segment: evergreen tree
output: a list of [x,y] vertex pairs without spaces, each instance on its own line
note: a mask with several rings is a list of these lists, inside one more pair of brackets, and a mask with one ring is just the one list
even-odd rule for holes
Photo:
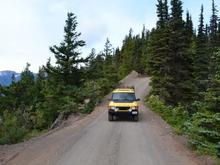
[[113,61],[113,49],[112,45],[107,37],[104,47],[103,54],[105,58],[106,66],[111,65]]
[[157,95],[162,99],[166,101],[169,96],[169,94],[166,88],[168,87],[169,78],[170,78],[168,73],[170,69],[171,66],[167,65],[169,60],[170,60],[170,52],[168,43],[169,41],[169,30],[167,27],[164,29],[157,29],[151,32],[150,39],[148,45],[147,52],[149,53],[149,57],[147,59],[147,64],[148,70],[151,76],[153,90],[152,92]]
[[143,27],[141,34],[141,39],[145,40],[146,38],[146,29],[144,24]]
[[156,5],[157,7],[157,15],[159,19],[157,22],[157,26],[159,27],[163,27],[164,23],[163,6],[164,8],[163,3],[163,1],[162,0],[158,0],[158,4]]
[[217,7],[215,4],[215,0],[212,0],[212,13],[210,21],[210,28],[209,26],[210,34],[210,39],[211,47],[215,47],[216,45],[217,30],[218,28],[218,14],[217,16],[218,12]]
[[147,48],[149,43],[150,33],[149,31],[145,29],[145,26],[143,26],[142,34],[141,39],[142,44],[140,50],[141,48],[141,55],[140,59],[139,68],[138,72],[142,74],[144,74],[148,72],[147,69],[147,63],[149,56],[149,52],[148,54]]
[[107,80],[112,82],[112,84],[110,84],[109,88],[113,88],[112,87],[111,85],[116,83],[118,79],[117,71],[118,69],[116,67],[114,59],[115,57],[114,50],[111,43],[110,42],[108,38],[107,38],[106,42],[104,46],[104,51],[103,51],[104,53],[105,61],[103,69],[104,73],[104,76]]
[[209,27],[207,23],[205,27],[205,32],[206,36],[209,36]]
[[193,35],[193,26],[192,17],[190,15],[189,11],[187,11],[186,18],[185,29],[186,27],[186,33],[188,40],[189,44],[191,42]]
[[206,31],[204,23],[204,14],[203,16],[204,9],[202,4],[200,17],[199,19],[198,34],[196,40],[195,54],[194,61],[194,76],[197,88],[197,92],[202,92],[206,91],[208,83],[207,85],[207,83],[209,72],[209,61],[210,61],[208,52]]
[[[150,39],[147,50],[148,54],[149,52],[149,56],[147,59],[147,64],[149,71],[152,76],[152,80],[153,92],[154,93],[160,96],[161,99],[167,100],[170,96],[167,89],[169,84],[170,78],[169,74],[170,68],[169,62],[171,58],[170,56],[169,39],[170,30],[168,26],[168,20],[160,18],[160,15],[164,15],[164,10],[161,9],[161,6],[168,6],[166,0],[163,4],[162,0],[157,3],[161,5],[157,5],[158,9],[158,14],[159,20],[157,24],[158,25],[164,25],[162,26],[158,26],[157,29],[156,29],[151,32]],[[166,17],[169,18],[169,16]]]
[[219,49],[220,45],[220,19],[218,22],[218,27],[216,37],[216,44]]
[[123,42],[122,48],[121,51],[121,58],[123,59],[119,69],[119,77],[122,78],[131,72],[133,68],[132,66],[133,62],[132,59],[134,55],[135,47],[135,42],[133,38],[133,31],[131,28],[129,31],[129,35],[126,36]]
[[79,48],[83,47],[86,43],[82,40],[77,39],[80,37],[81,33],[78,33],[76,30],[78,24],[76,18],[76,16],[72,13],[68,13],[67,16],[66,24],[64,28],[64,41],[60,43],[60,46],[53,45],[55,46],[51,47],[50,48],[51,52],[55,55],[56,61],[57,66],[51,66],[49,61],[48,60],[48,65],[46,66],[46,70],[47,72],[55,77],[56,81],[60,81],[67,85],[73,85],[78,86],[81,84],[82,76],[80,68],[80,64],[88,61],[88,58],[84,59],[85,58],[80,57],[80,52]]
[[[207,27],[205,27],[204,22],[204,8],[202,4],[201,9],[201,11],[199,19],[198,34],[198,38],[200,38],[200,37],[204,39],[205,36],[207,35],[206,32]],[[207,24],[206,26],[208,26]]]
[[107,38],[104,46],[104,51],[103,52],[105,56],[105,57],[110,56],[112,55],[113,51],[112,44],[110,42],[109,38]]
[[165,21],[169,21],[169,12],[168,1],[166,0],[164,0],[164,15]]
[[167,0],[158,0],[158,4],[156,5],[157,7],[157,15],[159,19],[157,22],[157,26],[160,27],[164,27],[164,26],[167,22],[169,18],[168,9]]
[[116,68],[119,68],[121,63],[121,59],[122,61],[121,56],[121,52],[118,46],[115,51],[115,58],[114,59],[115,63],[114,61]]
[[220,112],[220,79],[220,50],[218,50],[218,51],[214,53],[213,58],[214,58],[213,62],[214,72],[212,77],[209,82],[209,86],[206,92],[205,93],[205,98],[204,100],[206,104],[205,105],[209,108],[207,109],[213,112]]
[[172,66],[169,71],[169,73],[168,73],[170,77],[169,86],[167,89],[170,96],[167,101],[173,103],[183,102],[187,102],[191,101],[192,87],[192,58],[190,53],[189,55],[189,48],[191,43],[190,43],[185,34],[186,29],[185,27],[185,23],[182,18],[182,12],[183,14],[182,5],[182,1],[178,0],[172,0],[171,3],[172,8],[171,11],[171,16],[169,24],[169,27],[171,32],[169,35],[169,42],[170,54],[169,54],[171,58],[169,62],[168,63],[169,66]]
[[37,91],[36,92],[34,88],[35,86],[35,79],[34,74],[30,71],[29,66],[30,68],[30,64],[28,63],[27,63],[25,68],[22,72],[21,74],[21,78],[17,85],[18,89],[19,92],[20,90],[19,102],[22,103],[26,105],[30,105],[31,102],[32,104],[33,98],[34,98]]
[[25,68],[22,72],[21,74],[21,78],[20,82],[23,82],[27,84],[33,84],[34,82],[34,78],[35,80],[34,75],[30,70],[29,67],[32,66],[28,63],[27,63]]
[[130,71],[134,70],[140,73],[142,72],[142,68],[141,64],[142,54],[144,45],[144,41],[139,34],[135,36],[133,36],[133,40],[132,38],[134,46],[132,51],[131,51],[132,53],[130,59],[131,57],[131,61],[132,63],[131,62],[132,69]]
[[218,14],[217,6],[215,4],[215,0],[212,0],[212,13],[210,21],[209,32],[209,54],[210,58],[209,63],[209,79],[210,81],[213,77],[216,71],[215,70],[215,54],[217,50],[218,47],[220,46],[218,42],[217,34],[218,30],[218,18],[217,14]]
[[134,70],[140,73],[144,73],[145,71],[146,66],[146,62],[148,54],[147,51],[146,51],[149,38],[149,31],[146,30],[144,25],[142,30],[141,35],[137,35],[133,36],[132,31],[132,29],[130,29],[129,34],[125,37],[120,53],[120,58],[121,64],[119,68],[119,72],[120,78],[122,78],[128,74],[133,70]]

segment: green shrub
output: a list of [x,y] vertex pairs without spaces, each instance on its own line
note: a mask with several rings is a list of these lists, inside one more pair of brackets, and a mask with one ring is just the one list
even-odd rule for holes
[[22,140],[25,136],[27,132],[27,130],[23,127],[22,126],[18,121],[17,117],[15,115],[8,113],[5,112],[1,121],[0,126],[0,144],[13,144],[22,141]]
[[[217,154],[217,150],[218,142],[220,142],[220,113],[212,113],[207,111],[205,105],[199,102],[197,102],[193,103],[192,107],[196,108],[196,110],[194,114],[189,114],[186,109],[187,109],[180,105],[176,106],[178,107],[167,106],[164,102],[160,100],[158,96],[151,95],[148,99],[147,102],[151,109],[161,115],[164,120],[173,127],[176,133],[183,134],[187,135],[188,139],[188,142],[192,148],[203,154],[215,155]],[[199,111],[200,109],[200,112],[196,112]]]
[[217,155],[219,159],[220,157],[220,142],[219,142],[216,147],[217,151]]
[[151,95],[148,99],[147,103],[151,108],[153,110],[162,116],[163,119],[169,124],[173,126],[176,132],[176,133],[181,134],[183,129],[184,123],[187,119],[188,118],[188,114],[184,107],[180,105],[176,107],[169,106],[165,105],[165,103],[164,102],[160,100],[158,96]]
[[205,112],[199,113],[200,112],[196,113],[195,113],[190,120],[185,123],[184,128],[185,130],[185,134],[187,134],[190,140],[189,139],[189,144],[195,149],[202,153],[213,155],[215,155],[217,153],[216,146],[217,146],[219,141],[220,141],[220,127],[219,123],[220,119],[220,115],[219,113],[213,114],[209,112]]

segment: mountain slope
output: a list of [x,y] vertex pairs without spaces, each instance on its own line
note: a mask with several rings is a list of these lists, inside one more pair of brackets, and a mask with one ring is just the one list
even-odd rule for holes
[[12,81],[12,77],[14,74],[15,78],[16,81],[20,80],[20,73],[16,73],[15,71],[5,70],[4,71],[0,71],[0,85],[5,86],[7,86],[11,84]]
[[187,165],[202,165],[192,153],[181,143],[175,137],[172,133],[172,129],[159,117],[148,109],[144,104],[143,100],[150,90],[149,81],[150,83],[150,78],[144,77],[131,77],[123,81],[122,85],[129,86],[135,86],[137,97],[141,98],[140,107],[140,121],[135,123],[130,121],[124,120],[112,122],[109,122],[107,118],[107,100],[104,101],[96,107],[93,113],[86,117],[80,120],[71,122],[66,127],[34,139],[28,143],[24,144],[24,148],[12,155],[6,165],[22,165],[26,164],[31,165],[93,165],[110,165],[114,164],[121,165],[145,165],[143,164],[152,165]]

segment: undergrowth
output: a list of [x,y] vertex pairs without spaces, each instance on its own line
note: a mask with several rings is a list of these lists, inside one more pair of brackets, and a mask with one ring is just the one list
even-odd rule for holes
[[152,95],[147,98],[147,103],[150,108],[161,116],[166,122],[172,126],[177,134],[181,134],[186,136],[188,140],[188,144],[189,144],[191,148],[198,152],[200,154],[210,155],[215,157],[216,159],[218,154],[220,154],[220,150],[218,149],[220,140],[220,113],[215,113],[215,114],[204,110],[200,112],[196,112],[193,114],[189,114],[187,108],[181,105],[175,106],[177,107],[172,106],[168,106],[161,100],[160,100],[158,96],[156,96]]

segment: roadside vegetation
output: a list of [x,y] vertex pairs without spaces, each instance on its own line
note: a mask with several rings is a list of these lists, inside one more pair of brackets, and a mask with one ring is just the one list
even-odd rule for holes
[[[86,42],[80,39],[80,34],[77,30],[77,21],[76,16],[72,13],[68,13],[64,30],[64,38],[60,44],[50,47],[51,54],[55,56],[55,64],[52,63],[50,59],[40,69],[36,76],[29,69],[28,63],[21,75],[21,81],[15,82],[12,75],[12,84],[7,87],[0,86],[0,144],[9,144],[16,143],[39,132],[49,129],[56,119],[61,113],[67,115],[81,113],[90,113],[96,105],[100,102],[101,98],[109,92],[117,85],[118,81],[134,70],[142,74],[146,74],[151,76],[151,82],[152,90],[147,102],[151,108],[161,115],[174,129],[179,134],[183,134],[187,136],[191,147],[201,153],[215,156],[220,155],[220,151],[218,150],[220,139],[220,95],[220,22],[218,18],[218,11],[214,0],[212,0],[211,10],[213,14],[208,18],[204,18],[204,8],[202,5],[200,15],[198,12],[199,20],[197,28],[193,24],[189,10],[184,17],[183,14],[182,0],[171,0],[170,3],[166,0],[157,0],[157,14],[158,18],[156,27],[149,31],[144,27],[140,34],[135,35],[131,28],[125,37],[122,46],[114,48],[111,44],[108,38],[101,51],[97,53],[93,48],[88,56],[82,55],[80,51],[85,46]],[[204,19],[211,19],[207,25]]]
[[147,100],[149,106],[163,117],[174,129],[177,133],[187,135],[189,145],[194,149],[200,153],[215,156],[220,154],[219,146],[220,138],[220,111],[219,107],[220,103],[220,31],[220,22],[218,18],[218,11],[214,0],[212,0],[212,13],[209,24],[205,24],[204,11],[204,7],[201,5],[201,12],[199,16],[199,23],[198,28],[194,28],[190,14],[187,10],[186,19],[183,19],[182,1],[178,0],[171,0],[171,5],[169,8],[167,0],[158,0],[157,9],[158,20],[156,28],[152,30],[147,51],[147,67],[149,75],[152,77],[152,90],[150,95]]
[[217,151],[220,134],[219,135],[220,129],[219,123],[220,119],[220,113],[214,113],[210,112],[207,110],[201,109],[201,111],[194,113],[190,115],[189,112],[186,107],[185,107],[181,105],[176,106],[166,105],[164,101],[160,100],[161,99],[157,96],[151,95],[148,99],[147,103],[152,110],[153,110],[161,116],[166,122],[172,126],[176,134],[183,135],[187,136],[189,146],[193,149],[197,151],[198,153],[203,154],[211,155],[215,157],[218,153]]
[[79,39],[80,35],[76,30],[77,25],[76,16],[72,13],[68,13],[68,15],[64,29],[64,40],[58,45],[50,47],[52,54],[54,54],[56,62],[54,65],[48,60],[46,64],[40,68],[36,76],[29,70],[29,63],[21,74],[21,81],[15,82],[12,76],[12,84],[7,87],[0,87],[0,91],[1,95],[0,100],[0,144],[9,144],[16,143],[27,137],[30,137],[44,130],[49,129],[58,116],[62,113],[67,116],[70,114],[79,113],[90,113],[95,105],[99,103],[102,97],[115,87],[119,79],[118,75],[116,73],[116,55],[108,39],[107,40],[103,50],[97,55],[93,49],[87,58],[82,58],[80,55],[80,49],[85,45],[84,41]]
[[[75,114],[90,113],[94,109],[95,105],[99,104],[102,98],[118,85],[119,80],[131,72],[134,68],[139,71],[145,67],[140,67],[141,59],[144,54],[142,52],[142,46],[145,42],[145,34],[143,34],[142,39],[139,35],[135,36],[132,35],[132,29],[125,38],[122,50],[113,48],[108,38],[103,46],[103,50],[97,53],[95,49],[92,49],[90,54],[86,57],[81,54],[80,50],[82,50],[86,43],[82,40],[80,38],[81,33],[77,32],[77,17],[72,13],[68,13],[64,29],[64,38],[61,43],[50,47],[50,51],[55,58],[55,64],[49,59],[39,70],[37,74],[32,73],[29,68],[31,66],[28,63],[21,74],[21,80],[17,82],[15,80],[15,76],[12,76],[12,84],[9,86],[0,86],[0,144],[12,144],[20,142],[24,140],[42,133],[51,128],[58,117],[61,115],[66,118],[71,114]],[[137,57],[136,50],[140,51],[139,52]]]

